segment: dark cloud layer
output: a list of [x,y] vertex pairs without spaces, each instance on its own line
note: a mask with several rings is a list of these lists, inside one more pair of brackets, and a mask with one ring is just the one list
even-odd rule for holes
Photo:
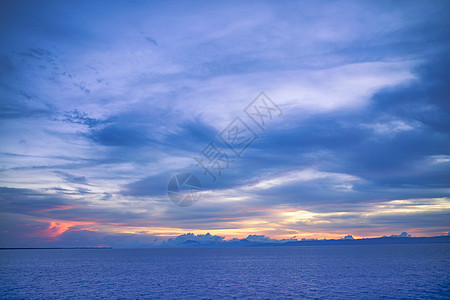
[[[291,237],[303,232],[309,237],[343,234],[364,235],[388,235],[404,231],[419,235],[432,235],[448,231],[450,162],[450,97],[449,93],[450,61],[448,57],[450,35],[449,6],[448,1],[422,2],[357,3],[239,2],[167,4],[163,2],[141,3],[131,6],[124,2],[55,2],[37,3],[5,1],[0,4],[0,179],[0,205],[2,244],[16,245],[105,245],[138,247],[158,243],[176,236],[169,244],[189,240],[188,232],[202,233],[194,238],[220,243],[222,236],[245,235],[250,239],[271,240],[264,236]],[[183,209],[172,204],[167,197],[167,185],[172,176],[182,172],[192,173],[200,179],[204,190],[197,205]],[[264,90],[283,111],[282,117],[270,119],[264,132],[245,115],[244,108]],[[221,132],[238,116],[258,135],[239,158],[220,138]],[[211,142],[229,157],[229,163],[213,180],[196,161]]]

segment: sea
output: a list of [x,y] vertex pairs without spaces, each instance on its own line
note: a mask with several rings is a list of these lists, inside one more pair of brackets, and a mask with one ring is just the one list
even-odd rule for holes
[[44,249],[0,250],[0,299],[222,299],[450,299],[450,244],[421,245],[368,245],[264,247],[147,249]]

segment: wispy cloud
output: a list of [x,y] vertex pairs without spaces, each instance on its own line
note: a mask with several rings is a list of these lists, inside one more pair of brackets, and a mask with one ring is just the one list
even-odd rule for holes
[[[30,245],[38,242],[67,244],[78,239],[90,245],[108,244],[120,234],[120,245],[146,244],[188,233],[219,235],[228,238],[259,234],[281,239],[299,235],[306,237],[366,236],[389,235],[404,231],[417,235],[433,235],[448,231],[450,160],[448,83],[450,62],[447,56],[450,28],[447,16],[450,8],[446,0],[429,3],[414,1],[406,7],[400,3],[328,3],[319,7],[317,3],[227,2],[171,5],[157,2],[129,5],[125,3],[63,3],[50,1],[45,3],[11,3],[2,5],[0,28],[0,179],[1,231],[3,242],[19,236]],[[265,132],[255,127],[258,137],[241,157],[233,156],[228,169],[213,184],[193,158],[227,127],[261,91],[265,91],[284,113]],[[193,207],[182,209],[173,205],[167,198],[166,191],[169,178],[180,172],[194,172],[204,184],[202,199]]]

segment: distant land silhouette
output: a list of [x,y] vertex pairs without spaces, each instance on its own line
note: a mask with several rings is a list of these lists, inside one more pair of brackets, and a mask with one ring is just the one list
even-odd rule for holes
[[[150,244],[137,246],[131,248],[204,248],[227,247],[278,247],[315,246],[364,245],[373,245],[424,244],[450,244],[450,235],[430,237],[412,237],[405,233],[401,235],[386,236],[375,238],[367,238],[355,239],[350,235],[340,239],[321,239],[283,240],[261,239],[257,240],[258,237],[266,237],[262,236],[251,235],[246,238],[240,239],[225,240],[221,237],[214,239],[216,237],[208,234],[200,236],[213,238],[209,240],[196,239],[200,237],[193,234],[186,234],[178,237],[182,237],[185,239],[170,239],[162,244],[154,245]],[[117,247],[101,246],[95,247],[89,247],[9,247],[0,247],[0,250],[42,249],[102,249],[125,248],[123,247]]]
[[50,249],[112,249],[112,247],[104,246],[100,246],[98,247],[18,247],[4,248],[0,248],[0,250],[21,250],[25,249],[34,250],[38,250],[43,249],[41,250]]
[[300,246],[326,246],[349,245],[377,245],[400,244],[450,244],[450,236],[420,237],[400,236],[402,237],[389,237],[369,238],[355,239],[346,237],[342,239],[306,240],[295,241],[277,242],[271,242],[251,241],[247,239],[234,240],[230,241],[218,241],[220,242],[211,241],[203,242],[195,240],[187,240],[179,244],[166,244],[159,247],[166,248],[176,248],[215,247],[271,247]]

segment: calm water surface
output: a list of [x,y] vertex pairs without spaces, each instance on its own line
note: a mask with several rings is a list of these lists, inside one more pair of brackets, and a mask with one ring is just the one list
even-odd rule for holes
[[86,250],[0,250],[0,299],[48,299],[89,298],[132,299],[141,298],[164,299],[181,298],[204,299],[236,298],[271,299],[275,298],[286,299],[312,298],[355,299],[450,299],[450,245],[379,245],[373,246],[340,246],[185,249],[122,249]]

